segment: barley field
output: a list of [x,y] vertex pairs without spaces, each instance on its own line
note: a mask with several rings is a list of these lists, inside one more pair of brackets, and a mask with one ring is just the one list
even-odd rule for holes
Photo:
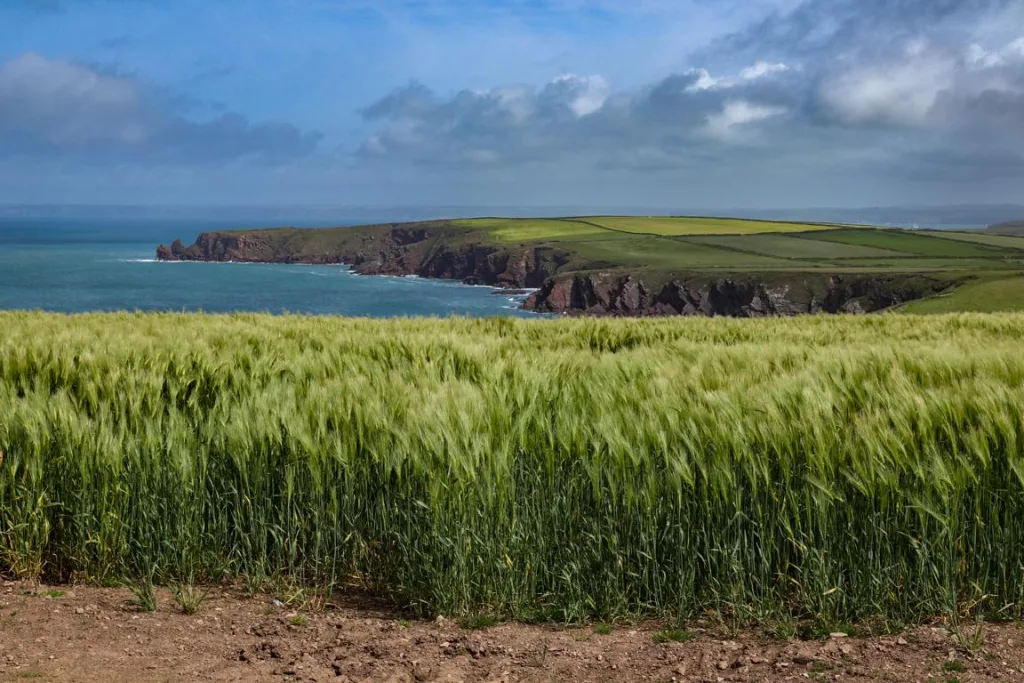
[[1021,616],[1024,603],[1024,315],[817,317],[771,320],[696,319],[543,321],[443,319],[383,320],[232,315],[0,313],[0,574],[112,584],[151,576],[156,581],[288,581],[311,586],[362,585],[425,614],[493,613],[520,619],[578,620],[709,614],[740,620],[803,619],[842,623],[864,619],[911,620],[964,611],[999,619]]

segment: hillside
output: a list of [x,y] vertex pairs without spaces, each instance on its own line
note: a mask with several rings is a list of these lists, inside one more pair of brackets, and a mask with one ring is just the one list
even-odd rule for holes
[[989,233],[1016,236],[1024,236],[1024,220],[1011,221],[999,223],[989,226],[985,232]]
[[863,226],[697,217],[591,216],[543,219],[481,218],[319,229],[277,229],[204,233],[188,248],[180,241],[156,251],[161,260],[183,260],[345,264],[366,275],[413,275],[509,288],[536,289],[523,306],[540,312],[633,315],[705,314],[743,317],[824,312],[870,312],[943,293],[962,283],[1018,276],[1024,268],[1024,238],[992,230],[968,232],[885,229]]

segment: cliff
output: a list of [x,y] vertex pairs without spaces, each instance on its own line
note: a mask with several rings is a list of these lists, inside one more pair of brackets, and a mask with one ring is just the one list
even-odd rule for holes
[[537,246],[511,248],[481,243],[462,230],[453,228],[442,222],[427,223],[330,229],[325,231],[284,229],[247,232],[210,232],[201,234],[193,245],[185,247],[180,240],[157,248],[157,258],[166,261],[212,261],[329,264],[345,264],[364,275],[416,275],[427,278],[454,279],[468,283],[510,288],[538,288],[569,259],[568,254],[557,248]]
[[492,243],[476,234],[440,221],[318,230],[279,229],[242,232],[206,232],[187,248],[179,239],[156,250],[159,260],[178,260],[328,264],[345,264],[365,275],[414,275],[508,288],[537,289],[524,302],[525,309],[550,313],[638,316],[690,315],[750,317],[827,313],[863,313],[876,311],[943,291],[952,285],[950,279],[917,275],[773,273],[714,274],[710,272],[682,275],[619,267],[601,271],[560,245],[507,245]]
[[580,274],[550,279],[524,302],[524,309],[542,312],[581,313],[591,315],[651,316],[686,315],[745,317],[786,316],[820,313],[866,313],[882,310],[902,303],[938,293],[950,287],[949,281],[921,276],[834,275],[825,276],[797,273],[724,277],[696,276],[652,287],[630,275]]

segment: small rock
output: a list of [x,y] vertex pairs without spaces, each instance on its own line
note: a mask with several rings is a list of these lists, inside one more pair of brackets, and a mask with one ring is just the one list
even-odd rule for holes
[[838,639],[845,638],[849,637],[847,633],[839,632],[832,632],[834,633],[830,633],[830,638],[834,639]]
[[845,644],[841,646],[840,651],[844,654],[851,654],[853,649],[850,645],[845,645]]
[[80,607],[79,607],[75,609],[75,613],[79,615],[81,615],[85,613],[85,609]]
[[896,640],[898,645],[904,646],[909,644],[907,640],[902,637],[901,637]]
[[730,665],[728,661],[726,660],[719,660],[717,663],[717,668],[720,670],[724,670],[728,669]]

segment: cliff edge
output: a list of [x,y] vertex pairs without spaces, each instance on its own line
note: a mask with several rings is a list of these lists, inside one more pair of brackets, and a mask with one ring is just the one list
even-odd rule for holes
[[365,275],[416,275],[512,289],[536,289],[524,302],[524,309],[547,313],[632,316],[700,315],[741,317],[786,316],[817,313],[869,313],[935,294],[951,287],[950,279],[917,274],[870,274],[699,272],[682,274],[654,272],[647,269],[581,262],[567,245],[535,244],[506,245],[489,242],[477,234],[442,221],[326,229],[281,229],[203,233],[188,247],[179,240],[156,249],[159,260],[325,264],[344,264]]

